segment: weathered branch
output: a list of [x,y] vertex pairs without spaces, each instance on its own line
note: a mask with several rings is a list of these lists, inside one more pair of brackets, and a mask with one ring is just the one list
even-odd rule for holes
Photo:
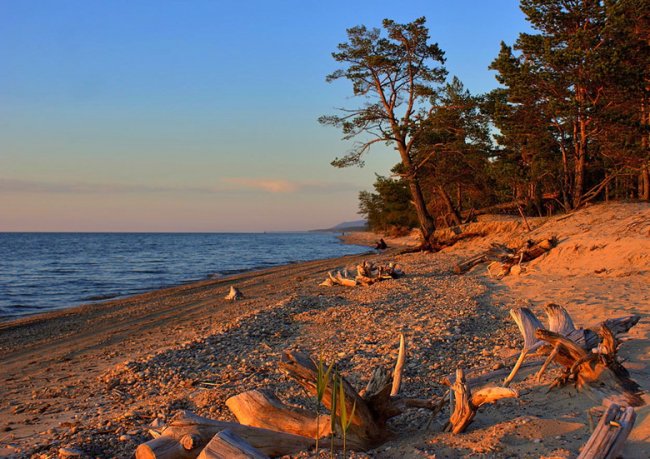
[[623,447],[624,443],[632,429],[636,418],[636,413],[632,407],[623,408],[613,402],[602,416],[596,428],[579,455],[577,459],[613,459],[618,458]]

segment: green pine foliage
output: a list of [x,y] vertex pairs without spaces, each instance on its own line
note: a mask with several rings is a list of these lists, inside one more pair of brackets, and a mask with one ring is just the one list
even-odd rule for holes
[[597,199],[634,198],[650,200],[650,9],[645,0],[521,0],[520,6],[532,28],[532,33],[521,33],[513,44],[504,43],[491,65],[499,87],[483,95],[471,94],[457,77],[447,81],[442,49],[430,43],[424,17],[403,25],[385,19],[382,30],[360,26],[348,30],[349,41],[340,45],[334,60],[345,65],[328,77],[328,81],[344,78],[352,82],[354,95],[366,100],[358,109],[344,110],[341,115],[322,117],[320,122],[341,128],[345,139],[368,139],[355,144],[351,152],[333,161],[334,166],[362,165],[362,157],[375,142],[393,146],[401,155],[392,177],[377,177],[373,192],[360,192],[360,213],[366,216],[372,230],[385,232],[395,228],[421,227],[426,238],[439,223],[460,224],[473,210],[494,207],[515,210],[520,206],[530,213],[541,215],[558,210],[569,211]]

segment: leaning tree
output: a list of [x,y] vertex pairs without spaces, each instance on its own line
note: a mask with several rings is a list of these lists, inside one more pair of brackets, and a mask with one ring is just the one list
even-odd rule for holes
[[435,43],[429,43],[429,31],[425,25],[426,20],[423,16],[410,23],[400,25],[386,18],[383,22],[383,31],[377,28],[369,29],[362,25],[347,30],[348,41],[338,45],[338,51],[332,54],[335,60],[343,66],[326,77],[328,82],[344,78],[352,83],[354,96],[365,99],[359,108],[341,109],[338,115],[324,116],[319,119],[320,123],[341,128],[346,140],[357,139],[351,151],[342,157],[334,160],[331,164],[337,167],[346,167],[352,165],[363,165],[363,155],[368,152],[373,144],[382,143],[393,146],[399,154],[423,236],[425,245],[430,245],[435,229],[434,221],[426,205],[421,186],[419,165],[415,157],[414,144],[438,87],[445,80],[444,53]]

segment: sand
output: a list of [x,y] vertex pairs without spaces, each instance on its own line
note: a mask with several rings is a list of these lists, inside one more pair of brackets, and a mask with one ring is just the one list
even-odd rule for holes
[[[397,334],[404,332],[410,350],[402,388],[406,395],[424,397],[444,393],[439,380],[459,365],[468,368],[496,368],[518,353],[521,339],[507,309],[526,304],[541,315],[541,306],[552,301],[566,306],[578,326],[589,326],[609,317],[633,313],[643,316],[620,351],[635,380],[645,388],[650,387],[650,322],[650,207],[646,204],[602,204],[572,214],[545,219],[530,219],[533,231],[529,234],[516,219],[486,219],[470,225],[465,231],[487,231],[489,236],[461,242],[436,254],[398,254],[398,248],[414,243],[414,237],[387,241],[392,248],[385,253],[303,263],[157,291],[120,300],[65,310],[0,324],[0,457],[55,457],[61,447],[91,457],[129,457],[140,442],[148,440],[147,428],[165,423],[179,408],[217,419],[233,419],[224,404],[228,397],[253,388],[270,387],[285,401],[312,407],[302,391],[278,372],[276,363],[284,348],[302,348],[338,361],[344,374],[358,388],[364,387],[374,364],[393,365],[397,350]],[[465,434],[454,436],[439,431],[449,413],[445,412],[431,424],[427,413],[415,411],[394,420],[395,439],[361,457],[461,457],[483,454],[492,457],[574,457],[589,436],[588,408],[601,403],[570,387],[545,393],[559,369],[553,367],[539,384],[524,370],[513,384],[521,396],[483,409]],[[523,274],[498,280],[489,277],[483,265],[462,276],[451,275],[452,265],[498,242],[515,245],[528,238],[537,239],[555,235],[561,243],[545,256],[528,264]],[[364,288],[318,287],[328,270],[350,266],[367,259],[399,262],[408,276]],[[650,457],[650,430],[649,407],[637,408],[637,423],[624,449],[624,457]],[[242,301],[228,304],[223,298],[232,284],[238,286],[247,297]],[[353,241],[375,242],[377,234],[348,234]]]

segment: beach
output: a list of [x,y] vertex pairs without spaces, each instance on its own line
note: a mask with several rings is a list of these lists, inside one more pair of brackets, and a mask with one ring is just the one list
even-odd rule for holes
[[[636,313],[642,318],[620,350],[632,377],[646,390],[650,385],[650,242],[650,207],[646,204],[602,204],[566,216],[532,219],[530,233],[519,219],[496,219],[469,225],[466,232],[482,231],[487,235],[462,241],[437,253],[399,253],[414,241],[385,238],[390,248],[386,252],[301,263],[179,286],[116,300],[0,323],[0,455],[10,457],[55,457],[69,453],[87,457],[130,457],[138,445],[150,439],[149,428],[164,425],[178,410],[187,409],[212,419],[235,420],[224,403],[230,397],[251,389],[270,388],[283,400],[313,409],[313,402],[277,369],[282,351],[297,348],[338,363],[340,371],[356,389],[364,387],[375,365],[394,366],[401,332],[409,350],[401,389],[407,397],[439,397],[447,389],[439,382],[458,367],[483,372],[509,366],[521,349],[521,337],[508,312],[514,306],[527,306],[543,318],[542,307],[550,301],[565,306],[578,326],[590,326],[612,317]],[[601,403],[569,386],[545,393],[559,370],[552,366],[540,383],[534,380],[534,370],[522,371],[513,384],[520,397],[483,408],[465,434],[440,433],[449,411],[445,410],[432,421],[428,412],[416,409],[392,420],[395,438],[367,453],[355,453],[355,457],[461,457],[480,454],[496,457],[575,457],[590,435],[588,409]],[[464,275],[453,274],[453,266],[498,242],[516,246],[527,239],[537,239],[558,236],[559,246],[528,265],[522,274],[494,280],[481,265]],[[329,271],[352,267],[364,260],[381,263],[398,262],[407,276],[363,287],[319,286]],[[647,457],[650,453],[650,412],[646,406],[638,408],[636,425],[625,446],[624,457]],[[348,233],[348,243],[374,243],[376,235]],[[243,291],[244,299],[233,303],[223,299],[231,285]]]

